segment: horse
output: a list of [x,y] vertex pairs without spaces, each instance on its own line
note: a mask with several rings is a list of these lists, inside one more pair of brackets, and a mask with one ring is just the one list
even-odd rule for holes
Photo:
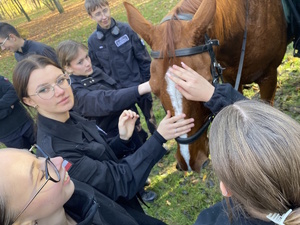
[[[206,121],[210,114],[209,110],[204,107],[202,103],[185,100],[166,75],[168,68],[174,64],[179,65],[182,61],[211,82],[215,79],[216,71],[222,72],[223,81],[234,85],[239,68],[242,49],[244,43],[244,61],[242,67],[243,71],[237,87],[241,91],[244,84],[257,83],[260,89],[260,98],[272,104],[275,94],[277,83],[277,68],[285,55],[287,44],[287,26],[284,16],[281,0],[181,0],[164,18],[160,24],[154,25],[145,19],[141,13],[130,3],[124,2],[129,25],[149,44],[154,57],[151,63],[150,71],[151,75],[150,84],[153,92],[161,101],[165,109],[170,109],[173,116],[183,112],[189,117],[195,118],[195,125],[188,135],[181,136],[182,139],[193,136],[200,129],[204,130],[199,138],[190,144],[183,142],[178,144],[176,155],[177,162],[182,170],[199,172],[208,159],[209,154],[207,132],[206,128],[211,120]],[[187,52],[192,55],[185,54]]]

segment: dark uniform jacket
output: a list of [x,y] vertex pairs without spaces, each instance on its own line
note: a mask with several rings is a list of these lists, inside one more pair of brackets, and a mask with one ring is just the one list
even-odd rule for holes
[[244,216],[240,214],[233,217],[232,221],[229,220],[226,203],[227,202],[223,201],[216,204],[209,208],[202,211],[198,217],[194,225],[271,225],[275,224],[272,222],[268,222],[252,218],[248,216]]
[[71,85],[74,95],[75,101],[74,105],[73,110],[77,112],[84,117],[91,119],[95,119],[98,126],[102,128],[105,132],[109,133],[114,130],[118,128],[118,121],[120,116],[124,109],[130,109],[135,103],[139,101],[140,96],[138,92],[138,86],[116,90],[118,89],[118,85],[115,80],[108,76],[100,69],[96,67],[93,67],[94,73],[87,77],[85,76],[70,75],[72,83]]
[[55,50],[51,47],[42,43],[29,40],[25,40],[24,45],[22,48],[22,52],[17,51],[16,53],[15,51],[15,58],[18,62],[27,57],[30,55],[41,55],[49,58],[53,61],[59,65],[56,54]]
[[[6,136],[15,131],[29,120],[31,119],[23,105],[20,102],[13,86],[9,81],[8,79],[2,76],[0,76],[0,138]],[[11,107],[13,104],[13,108]]]
[[[102,29],[98,24],[97,26],[97,30],[92,33],[88,40],[89,54],[93,65],[103,69],[105,73],[112,77],[118,83],[122,85],[122,87],[129,87],[137,85],[150,79],[150,68],[151,58],[143,42],[127,23],[116,22],[113,18],[112,20],[111,28],[107,30]],[[115,36],[112,31],[116,25],[119,29],[119,33]],[[101,32],[104,36],[101,40],[97,38],[97,33]]]
[[136,195],[143,186],[153,166],[162,158],[166,151],[161,145],[166,141],[158,132],[154,133],[145,144],[134,153],[120,160],[118,160],[112,148],[117,149],[120,151],[128,149],[129,143],[123,143],[117,140],[109,146],[105,140],[102,132],[98,130],[94,122],[86,120],[74,112],[70,112],[70,119],[64,123],[38,115],[38,124],[37,144],[52,157],[61,156],[73,164],[69,171],[70,177],[90,185],[105,195],[119,203],[131,215],[141,224],[163,224],[162,222],[155,219],[144,214],[142,209],[136,197]]
[[221,109],[237,101],[247,99],[247,98],[237,91],[228,83],[223,83],[225,84],[218,84],[215,86],[215,90],[212,97],[211,98],[208,102],[204,103],[204,106],[208,108],[213,113],[216,115]]
[[67,214],[76,221],[78,225],[92,225],[90,224],[99,225],[138,225],[134,218],[128,214],[126,210],[118,204],[106,196],[92,188],[92,187],[86,184],[73,179],[72,180],[75,186],[75,190],[72,196],[64,206],[64,208]]

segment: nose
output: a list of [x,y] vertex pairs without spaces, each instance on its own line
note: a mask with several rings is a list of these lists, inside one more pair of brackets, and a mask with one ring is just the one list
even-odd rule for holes
[[62,167],[63,159],[62,157],[53,157],[55,158],[51,158],[52,163],[56,166],[57,170],[60,171]]
[[53,87],[53,90],[55,95],[59,95],[63,94],[65,90],[57,85],[56,83]]
[[87,58],[86,58],[84,62],[85,62],[85,67],[90,67],[91,65],[91,61],[89,57]]

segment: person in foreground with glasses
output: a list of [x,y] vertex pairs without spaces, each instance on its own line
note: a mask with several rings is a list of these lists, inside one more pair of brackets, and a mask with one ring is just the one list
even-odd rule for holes
[[170,112],[167,113],[166,117],[162,120],[154,134],[134,153],[124,158],[118,160],[113,150],[123,151],[127,151],[134,148],[130,140],[135,124],[136,120],[138,116],[133,112],[129,110],[124,111],[120,117],[119,124],[119,135],[109,146],[105,139],[105,133],[97,127],[94,121],[90,121],[80,116],[74,112],[68,112],[74,106],[74,97],[70,85],[70,80],[68,76],[63,73],[61,68],[46,57],[40,56],[30,56],[17,64],[13,74],[13,83],[19,98],[28,106],[36,108],[38,113],[37,126],[37,144],[52,157],[61,156],[72,164],[69,174],[73,178],[88,184],[94,188],[120,204],[135,220],[137,224],[164,224],[163,222],[156,219],[145,214],[136,197],[137,193],[143,186],[153,166],[163,157],[166,152],[162,145],[167,140],[177,137],[190,131],[193,126],[193,119],[184,119],[185,115],[171,116]]
[[187,99],[204,102],[206,107],[216,114],[209,131],[209,146],[213,168],[220,181],[220,189],[226,201],[220,202],[201,212],[194,225],[270,225],[274,224],[283,225],[300,225],[300,194],[299,190],[300,184],[300,124],[285,114],[267,104],[246,99],[229,84],[217,84],[215,87],[200,75],[189,67],[182,63],[183,68],[176,66],[169,69],[168,75],[176,84],[177,88]]
[[[134,219],[127,213],[125,209],[112,200],[88,185],[70,178],[67,171],[63,158],[59,157],[51,158],[37,145],[34,145],[29,151],[24,149],[1,149],[0,154],[0,177],[1,181],[0,192],[0,225],[20,224],[49,225],[57,224],[62,225],[80,224],[78,225],[106,225],[110,224],[121,225],[137,225]],[[38,157],[30,152],[35,152],[43,157]]]

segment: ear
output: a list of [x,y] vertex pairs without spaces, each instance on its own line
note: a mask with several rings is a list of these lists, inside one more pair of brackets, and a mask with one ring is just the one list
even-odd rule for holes
[[220,182],[220,186],[221,192],[224,197],[231,197],[232,195],[231,191],[227,188],[226,188],[225,184],[221,181]]
[[137,33],[148,43],[151,48],[152,46],[152,41],[151,37],[152,35],[152,31],[154,27],[151,23],[147,21],[137,9],[131,4],[127,2],[123,2],[125,8],[127,13],[128,22],[132,29]]
[[23,97],[23,102],[27,105],[34,108],[38,105],[30,98],[28,97]]
[[11,34],[8,35],[10,39],[11,40],[12,40],[16,41],[18,38],[16,35],[11,33]]
[[209,25],[212,21],[215,15],[216,11],[216,0],[203,0],[197,11],[194,16],[191,22],[191,24],[189,28],[190,32],[195,34],[196,37],[199,37],[205,33],[208,28]]
[[64,69],[68,74],[73,74],[73,71],[70,66],[65,66]]

